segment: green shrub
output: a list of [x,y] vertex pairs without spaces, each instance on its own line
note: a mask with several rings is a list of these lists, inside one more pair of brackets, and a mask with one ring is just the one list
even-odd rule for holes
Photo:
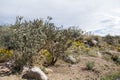
[[120,57],[118,57],[117,62],[119,65],[120,63]]
[[20,16],[16,18],[16,21],[14,25],[11,25],[3,31],[1,28],[0,30],[2,30],[2,36],[0,33],[0,39],[1,37],[0,44],[4,43],[3,44],[2,46],[15,50],[19,53],[17,55],[15,52],[15,59],[14,57],[15,63],[14,67],[15,66],[19,67],[18,69],[25,65],[31,65],[31,60],[32,56],[36,55],[37,53],[43,49],[47,50],[50,54],[51,55],[46,57],[51,60],[51,65],[54,65],[57,60],[60,56],[63,56],[65,52],[70,45],[69,42],[66,47],[65,44],[67,43],[67,39],[68,40],[76,41],[74,40],[79,39],[77,40],[81,39],[83,36],[83,31],[78,29],[74,27],[68,28],[69,29],[64,29],[60,27],[55,26],[55,24],[53,23],[51,23],[52,18],[50,17],[46,18],[48,19],[44,21],[41,19],[36,19],[32,21],[23,21],[22,18],[24,17],[20,17]]
[[0,50],[0,62],[4,62],[10,60],[12,57],[13,59],[13,50],[1,49]]
[[46,67],[42,66],[39,68],[44,72],[45,72],[45,68]]
[[108,35],[103,38],[104,40],[104,41],[113,46],[118,47],[120,46],[120,36],[114,36]]
[[93,70],[94,65],[95,66],[93,61],[88,61],[86,64],[86,69],[89,70]]
[[117,55],[115,55],[111,57],[114,62],[118,64],[120,64],[120,57]]

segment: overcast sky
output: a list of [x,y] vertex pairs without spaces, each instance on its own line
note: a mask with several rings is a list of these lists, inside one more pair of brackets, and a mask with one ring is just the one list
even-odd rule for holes
[[14,23],[15,21],[16,16],[24,16],[25,19],[43,18],[46,19],[47,16],[49,16],[53,17],[53,20],[58,26],[63,25],[64,27],[75,26],[79,26],[79,28],[80,28],[87,31],[92,31],[96,34],[103,35],[109,34],[116,35],[120,35],[120,0],[0,0],[0,24],[7,24]]

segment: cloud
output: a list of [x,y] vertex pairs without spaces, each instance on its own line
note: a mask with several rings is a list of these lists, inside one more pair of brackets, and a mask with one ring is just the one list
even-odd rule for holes
[[24,16],[25,19],[43,18],[45,18],[48,16],[54,17],[53,18],[53,22],[55,22],[57,26],[63,25],[64,27],[73,26],[80,26],[78,27],[84,29],[82,30],[91,31],[100,30],[106,28],[111,27],[111,26],[115,28],[115,29],[119,29],[120,20],[120,4],[119,6],[120,0],[23,0],[9,0],[11,1],[5,0],[0,0],[0,24],[13,23],[15,22],[15,17],[18,16]]
[[[120,35],[120,14],[117,14],[117,13],[120,9],[120,8],[116,9],[112,9],[110,12],[112,13],[104,13],[103,16],[104,17],[100,22],[98,25],[105,26],[103,28],[95,30],[93,32],[98,35],[105,35],[109,34],[114,35]],[[118,11],[113,11],[116,10]],[[118,15],[115,15],[116,14]]]
[[94,34],[98,35],[105,36],[109,34],[115,36],[115,35],[119,35],[120,33],[120,29],[110,28],[103,28],[105,29],[101,29],[94,31]]

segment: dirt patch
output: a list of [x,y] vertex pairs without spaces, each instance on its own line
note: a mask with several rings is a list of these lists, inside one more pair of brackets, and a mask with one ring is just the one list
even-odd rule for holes
[[[109,61],[109,62],[101,58],[96,57],[82,56],[80,57],[81,61],[78,63],[76,64],[72,64],[74,65],[65,62],[61,60],[57,61],[57,63],[55,65],[55,66],[48,67],[53,70],[53,72],[48,74],[47,75],[49,79],[50,80],[100,80],[100,78],[111,73],[115,73],[119,68],[119,66],[118,66],[113,62]],[[21,80],[21,75],[3,75],[5,76],[0,75],[0,80]],[[86,70],[86,63],[89,61],[93,61],[95,62],[95,66],[94,66],[93,70]],[[0,69],[0,73],[1,71],[3,69]]]
[[[100,58],[90,57],[81,56],[81,61],[77,64],[72,65],[64,62],[62,61],[58,61],[54,67],[50,67],[52,70],[53,68],[54,73],[48,74],[49,80],[100,80],[100,78],[110,73],[113,73],[117,71],[118,70],[118,66],[113,63],[114,62],[109,62],[104,60]],[[86,63],[89,61],[93,61],[95,62],[95,66],[93,70],[86,70]]]
[[15,75],[10,75],[8,76],[4,76],[0,77],[0,80],[22,80],[19,76]]

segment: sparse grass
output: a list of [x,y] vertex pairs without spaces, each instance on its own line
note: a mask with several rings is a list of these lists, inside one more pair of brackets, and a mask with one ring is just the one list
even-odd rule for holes
[[103,57],[103,59],[107,60],[105,61],[110,61],[111,60],[111,56],[107,54],[104,54]]
[[89,52],[87,49],[86,51],[88,56],[95,57],[99,56],[98,55],[97,52],[99,51],[98,48],[94,48],[96,47],[92,48],[89,48]]
[[101,80],[117,80],[117,78],[120,78],[120,72],[116,72],[118,73],[114,73],[110,75],[105,76],[107,77],[101,78]]

